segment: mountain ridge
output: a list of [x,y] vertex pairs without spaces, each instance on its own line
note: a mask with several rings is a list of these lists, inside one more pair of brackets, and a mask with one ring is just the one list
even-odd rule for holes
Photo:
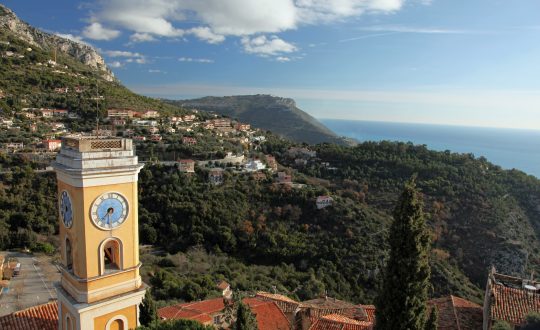
[[342,145],[351,145],[355,144],[353,140],[340,137],[316,119],[304,111],[297,107],[296,102],[290,98],[286,98],[264,94],[258,94],[256,95],[239,95],[219,97],[211,96],[196,99],[184,100],[166,100],[166,102],[187,108],[191,107],[206,111],[215,112],[250,124],[255,127],[271,131],[276,134],[283,136],[297,142],[305,142],[310,144],[325,143],[323,142],[336,143]]
[[92,46],[53,34],[42,31],[32,26],[18,18],[12,10],[0,4],[0,28],[8,30],[12,32],[22,40],[35,47],[38,47],[46,51],[54,51],[55,49],[73,57],[82,63],[100,71],[103,79],[110,81],[114,81],[114,75],[111,70],[107,67],[103,58]]

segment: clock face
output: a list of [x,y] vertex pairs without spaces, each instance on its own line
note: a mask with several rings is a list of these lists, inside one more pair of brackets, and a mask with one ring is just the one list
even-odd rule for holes
[[128,204],[126,198],[119,194],[114,192],[109,192],[103,194],[94,201],[91,208],[91,218],[96,225],[102,229],[112,229],[121,225],[127,217],[128,213]]
[[70,197],[67,191],[62,191],[61,195],[60,196],[60,201],[59,212],[62,220],[64,224],[67,228],[71,227],[73,223],[73,218],[72,205]]

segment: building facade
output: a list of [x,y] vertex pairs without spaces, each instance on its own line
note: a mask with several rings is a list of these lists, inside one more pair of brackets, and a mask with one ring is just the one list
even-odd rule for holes
[[135,155],[131,140],[118,138],[76,137],[63,138],[62,147],[53,166],[57,175],[60,218],[59,235],[61,242],[62,260],[61,281],[57,288],[59,317],[58,324],[61,330],[126,330],[138,327],[138,307],[145,293],[145,287],[139,274],[140,267],[138,245],[138,211],[137,184],[138,174],[142,166]]

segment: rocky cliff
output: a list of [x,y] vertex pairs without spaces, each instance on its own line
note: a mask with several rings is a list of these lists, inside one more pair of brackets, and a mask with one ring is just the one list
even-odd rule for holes
[[86,65],[100,71],[103,78],[108,81],[114,81],[114,75],[106,65],[104,60],[92,46],[52,34],[41,31],[20,20],[10,9],[0,4],[0,29],[5,29],[10,31],[19,38],[35,47],[51,52],[55,50],[70,55]]

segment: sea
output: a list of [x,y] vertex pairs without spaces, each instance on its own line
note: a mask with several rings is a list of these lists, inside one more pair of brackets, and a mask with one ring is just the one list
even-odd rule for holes
[[505,169],[518,169],[540,179],[540,130],[514,129],[456,126],[384,122],[328,119],[318,119],[338,135],[353,138],[360,142],[367,141],[396,141],[411,142],[415,144],[424,145],[433,150],[442,151],[448,150],[459,153],[471,153],[478,157],[483,156],[493,163]]

